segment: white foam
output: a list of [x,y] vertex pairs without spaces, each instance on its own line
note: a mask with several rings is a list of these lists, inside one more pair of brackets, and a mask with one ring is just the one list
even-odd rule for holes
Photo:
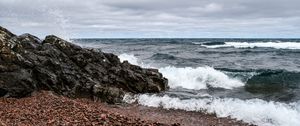
[[201,45],[207,48],[223,48],[227,47],[242,48],[248,48],[263,47],[267,48],[284,49],[300,49],[300,43],[292,42],[256,42],[252,43],[244,42],[225,42],[225,44],[221,45]]
[[[163,75],[165,77],[169,80],[169,86],[172,88],[182,87],[182,88],[199,90],[200,89],[206,89],[209,87],[208,86],[217,88],[232,89],[232,88],[244,86],[244,84],[240,80],[228,77],[227,75],[220,71],[214,69],[214,68],[206,66],[207,67],[201,67],[193,68],[189,67],[183,68],[178,68],[169,66],[169,67],[158,68],[159,70]],[[118,55],[122,62],[126,60],[131,63],[137,65],[139,65],[145,67],[149,67],[149,65],[146,65],[138,61],[138,57],[137,59],[134,55],[124,54]]]
[[169,81],[169,86],[172,88],[180,87],[188,89],[193,89],[197,90],[202,89],[207,89],[208,87],[209,86],[217,88],[232,89],[232,88],[244,86],[244,84],[240,80],[228,77],[227,75],[220,71],[214,69],[214,68],[206,66],[207,67],[200,67],[194,68],[188,67],[184,68],[168,67],[160,68],[159,70]]
[[[133,97],[138,103],[145,106],[156,107],[162,107],[166,109],[178,109],[190,111],[200,111],[213,114],[214,113],[219,117],[229,117],[237,119],[249,123],[264,126],[300,126],[300,112],[299,107],[300,107],[299,103],[294,103],[288,104],[276,102],[269,102],[258,99],[243,100],[230,98],[223,98],[225,99],[217,98],[191,99],[182,100],[178,98],[172,98],[166,95],[162,96],[152,95],[148,95],[144,94]],[[133,102],[133,100],[128,100],[127,96],[127,101]]]
[[118,56],[119,57],[121,62],[127,61],[132,64],[137,65],[141,64],[138,62],[138,57],[137,59],[134,55],[130,54],[127,54],[125,53]]

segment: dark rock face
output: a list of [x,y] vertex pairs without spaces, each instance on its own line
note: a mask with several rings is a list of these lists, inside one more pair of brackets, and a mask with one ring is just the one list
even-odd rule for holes
[[85,49],[52,35],[46,37],[43,41],[34,36],[27,34],[16,36],[4,28],[0,27],[0,96],[11,97],[24,97],[30,95],[32,92],[40,90],[50,90],[62,95],[73,97],[79,97],[98,98],[103,101],[110,103],[120,102],[121,99],[126,92],[137,93],[153,93],[163,91],[168,89],[167,83],[167,79],[163,78],[162,74],[155,69],[146,69],[133,65],[125,61],[122,64],[117,56],[109,53],[104,53],[98,50],[89,49]]

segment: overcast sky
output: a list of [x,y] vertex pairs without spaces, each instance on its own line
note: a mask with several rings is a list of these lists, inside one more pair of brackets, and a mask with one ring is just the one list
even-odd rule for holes
[[142,37],[167,38],[173,37],[180,38],[219,38],[242,37],[250,38],[254,37],[269,38],[292,37],[300,38],[300,0],[0,0],[0,25],[5,27],[18,34],[28,32],[43,37],[48,34],[54,34],[62,37],[77,38],[85,37],[86,38],[144,38]]

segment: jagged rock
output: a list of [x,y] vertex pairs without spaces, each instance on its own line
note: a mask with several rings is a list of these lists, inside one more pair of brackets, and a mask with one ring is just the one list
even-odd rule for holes
[[133,65],[125,61],[122,64],[117,56],[109,53],[104,53],[98,50],[81,48],[81,47],[71,43],[52,35],[46,37],[43,41],[32,35],[28,34],[17,36],[13,34],[4,28],[0,27],[0,96],[11,97],[24,97],[30,95],[32,92],[42,90],[49,90],[59,94],[71,97],[83,97],[94,98],[96,97],[103,101],[111,103],[120,102],[121,98],[126,92],[137,93],[151,93],[163,91],[168,89],[167,81],[158,70],[152,69],[146,69]]

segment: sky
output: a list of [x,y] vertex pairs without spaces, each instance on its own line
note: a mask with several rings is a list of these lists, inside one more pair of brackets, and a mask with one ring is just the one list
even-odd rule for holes
[[7,28],[17,34],[30,33],[42,38],[47,35],[52,34],[66,38],[300,38],[300,0],[0,0],[0,25]]

